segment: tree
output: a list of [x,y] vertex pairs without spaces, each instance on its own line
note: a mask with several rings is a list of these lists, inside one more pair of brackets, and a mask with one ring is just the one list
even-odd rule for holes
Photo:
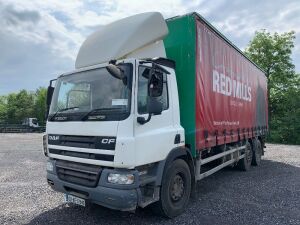
[[294,84],[292,85],[284,91],[280,91],[271,94],[272,99],[274,108],[274,112],[272,113],[272,117],[270,122],[271,128],[271,133],[270,140],[272,141],[290,144],[300,144],[300,135],[299,137],[300,129],[300,75],[297,75],[298,78],[294,79]]
[[35,95],[34,112],[34,118],[35,116],[38,120],[40,124],[44,124],[45,123],[46,105],[46,101],[47,89],[42,87],[41,87],[37,89]]
[[23,119],[28,117],[32,117],[33,113],[34,99],[34,94],[30,93],[25,90],[22,90],[18,93],[13,93],[8,95],[7,98],[7,122],[9,123],[13,123],[20,124]]
[[295,77],[295,67],[293,63],[291,58],[292,50],[294,46],[295,32],[293,31],[281,34],[275,32],[273,35],[265,30],[256,32],[254,37],[245,51],[246,55],[262,68],[266,73],[269,82],[268,86],[269,90],[279,85],[284,85],[288,82]]
[[300,141],[298,136],[300,127],[300,118],[299,114],[300,102],[300,81],[299,74],[295,74],[295,68],[291,58],[292,50],[294,46],[295,32],[293,31],[281,34],[276,33],[272,34],[264,30],[255,33],[254,37],[249,44],[245,51],[246,55],[262,68],[266,73],[268,81],[269,115],[270,135],[269,140],[272,141],[284,143],[293,143],[300,144]]
[[7,97],[5,96],[0,96],[0,124],[6,122],[7,118]]
[[22,120],[26,118],[37,118],[40,124],[45,124],[46,102],[47,88],[40,87],[35,92],[31,92],[24,90],[22,90],[17,93],[11,93],[6,96],[0,96],[0,123],[21,124]]

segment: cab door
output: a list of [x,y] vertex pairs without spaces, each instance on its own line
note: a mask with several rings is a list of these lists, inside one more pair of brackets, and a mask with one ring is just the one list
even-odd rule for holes
[[136,72],[136,102],[135,113],[136,117],[134,122],[135,148],[136,152],[135,156],[137,165],[141,165],[164,160],[171,149],[177,146],[174,142],[177,131],[173,124],[172,101],[171,97],[172,95],[170,74],[163,73],[163,86],[162,95],[155,98],[162,103],[162,113],[158,115],[152,115],[150,121],[143,124],[138,123],[138,117],[143,117],[147,119],[149,115],[147,110],[148,86],[149,75],[151,68],[151,63],[147,64],[139,65]]

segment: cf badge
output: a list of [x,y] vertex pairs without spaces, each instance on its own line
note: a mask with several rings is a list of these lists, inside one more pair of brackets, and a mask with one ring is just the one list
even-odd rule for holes
[[103,144],[111,144],[115,143],[115,139],[103,138],[101,142]]

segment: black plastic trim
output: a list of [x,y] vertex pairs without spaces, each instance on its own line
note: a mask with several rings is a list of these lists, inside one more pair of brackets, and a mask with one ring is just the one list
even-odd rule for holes
[[179,144],[181,140],[180,141],[181,137],[180,139],[180,134],[177,134],[175,135],[174,144]]
[[146,61],[140,61],[141,64],[146,63],[153,63],[164,66],[171,68],[175,70],[176,66],[176,62],[174,60],[160,57],[158,58],[148,58],[144,60]]
[[98,183],[102,170],[101,166],[91,165],[85,164],[67,161],[61,160],[57,160],[56,163],[56,171],[59,178],[60,179],[64,181],[81,185],[89,187],[96,187]]
[[65,156],[80,158],[82,158],[94,160],[108,161],[113,162],[114,160],[114,155],[109,155],[101,154],[91,153],[81,152],[71,151],[55,149],[49,149],[49,153],[54,154]]
[[152,61],[160,65],[166,66],[170,68],[173,68],[175,71],[176,66],[176,62],[173,60],[165,58],[159,57],[160,58],[156,58],[152,59]]

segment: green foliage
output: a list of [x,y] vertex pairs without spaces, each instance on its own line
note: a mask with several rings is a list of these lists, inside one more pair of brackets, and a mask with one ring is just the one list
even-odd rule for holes
[[10,123],[20,123],[23,119],[27,117],[31,117],[32,114],[33,116],[34,98],[33,94],[30,93],[25,90],[21,90],[20,92],[16,94],[12,94],[8,95],[7,100],[7,122]]
[[12,93],[5,96],[0,96],[0,123],[20,124],[24,118],[31,117],[37,118],[39,123],[42,124],[45,122],[44,118],[46,110],[46,94],[47,90],[44,88],[40,88],[33,92],[29,92],[25,90],[22,90],[17,93]]
[[7,117],[7,97],[5,96],[0,96],[0,122],[2,121],[6,121]]
[[273,103],[273,107],[272,116],[270,122],[271,128],[270,137],[270,141],[291,144],[300,144],[300,83],[300,75],[298,74],[294,80],[292,85],[284,90],[276,91],[278,92],[272,91],[271,96]]
[[46,107],[46,103],[47,89],[45,88],[40,87],[40,88],[36,90],[35,97],[34,112],[35,116],[38,120],[40,124],[41,124],[45,123]]
[[269,122],[270,132],[269,141],[290,144],[300,144],[300,75],[295,73],[295,68],[291,58],[292,50],[294,46],[295,32],[293,31],[281,34],[276,33],[272,34],[263,30],[256,33],[245,52],[246,54],[265,71],[268,79],[269,114]]
[[273,35],[263,29],[262,31],[256,32],[254,38],[246,49],[245,53],[266,72],[266,76],[268,77],[269,84],[269,88],[272,88],[278,85],[283,85],[295,76],[294,65],[292,62],[291,56],[292,50],[294,46],[295,32],[293,31],[281,34],[275,33]]

